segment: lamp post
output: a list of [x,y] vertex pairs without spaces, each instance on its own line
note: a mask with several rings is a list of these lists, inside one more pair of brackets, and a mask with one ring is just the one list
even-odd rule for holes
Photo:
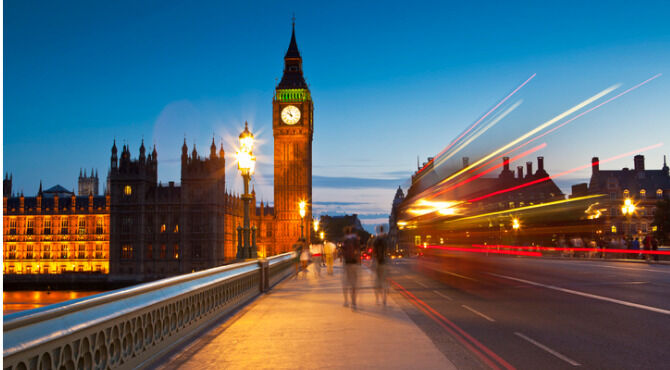
[[636,209],[635,205],[629,197],[624,200],[624,204],[621,208],[622,214],[627,217],[626,218],[627,222],[627,227],[625,228],[629,231],[628,232],[632,234],[631,229],[630,231],[631,222],[631,218]]
[[300,201],[299,206],[299,212],[301,219],[301,225],[300,223],[301,229],[301,233],[300,240],[304,242],[304,218],[306,214],[306,202],[304,201]]
[[[237,259],[248,259],[257,257],[257,252],[255,242],[255,234],[250,242],[251,235],[249,208],[252,197],[249,193],[249,181],[255,170],[255,165],[256,159],[252,152],[254,141],[254,136],[248,129],[248,125],[245,121],[245,128],[239,137],[240,148],[236,154],[239,169],[243,179],[244,185],[244,193],[242,197],[244,208],[244,216],[242,232],[242,244],[238,243]],[[256,230],[254,229],[254,235]]]

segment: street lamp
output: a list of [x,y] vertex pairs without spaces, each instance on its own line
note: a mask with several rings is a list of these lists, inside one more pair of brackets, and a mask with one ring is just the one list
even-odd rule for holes
[[320,235],[320,238],[322,242],[323,242],[325,238],[325,234],[324,231],[321,231],[319,235]]
[[251,231],[250,227],[249,204],[253,196],[249,192],[249,183],[251,176],[255,171],[255,165],[256,159],[252,152],[254,141],[254,136],[248,129],[248,124],[246,121],[244,131],[240,134],[239,139],[240,149],[236,152],[236,156],[238,164],[238,168],[243,178],[244,186],[244,193],[242,196],[244,207],[244,213],[243,228],[238,227],[238,234],[242,236],[241,241],[238,237],[238,247],[237,258],[242,259],[257,258],[257,252],[255,242],[255,233],[256,229],[254,227],[253,243],[250,242]]
[[621,211],[624,216],[626,216],[627,222],[627,228],[628,232],[632,233],[630,229],[631,223],[631,218],[636,209],[635,205],[630,198],[626,198],[624,201],[624,205],[621,207]]
[[306,202],[304,201],[300,201],[299,206],[299,212],[301,219],[301,235],[300,240],[303,241],[304,241],[304,218],[306,214]]
[[516,218],[515,217],[512,221],[512,227],[514,230],[518,230],[520,227],[520,223],[518,219]]

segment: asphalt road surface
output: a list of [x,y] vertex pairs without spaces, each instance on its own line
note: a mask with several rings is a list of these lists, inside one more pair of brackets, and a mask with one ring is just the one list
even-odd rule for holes
[[404,299],[398,299],[411,317],[458,368],[558,369],[575,367],[617,369],[670,369],[670,266],[638,263],[540,259],[462,254],[452,254],[447,256],[398,260],[391,269],[391,285],[395,294],[402,295]]

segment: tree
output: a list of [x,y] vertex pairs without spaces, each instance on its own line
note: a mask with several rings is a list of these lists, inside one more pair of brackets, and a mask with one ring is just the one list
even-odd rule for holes
[[659,241],[660,244],[665,244],[670,242],[670,199],[663,199],[657,203],[653,221],[651,225],[656,227],[655,236]]

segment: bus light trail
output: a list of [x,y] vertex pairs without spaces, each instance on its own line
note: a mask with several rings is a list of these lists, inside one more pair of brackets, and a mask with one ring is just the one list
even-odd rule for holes
[[[632,87],[605,101],[600,103],[596,106],[592,107],[561,124],[541,134],[536,137],[531,139],[517,147],[505,153],[500,155],[492,160],[492,161],[496,160],[501,157],[508,155],[513,152],[520,149],[534,141],[570,123],[588,113],[610,102],[619,98],[628,93],[633,91],[646,84],[663,75],[660,73]],[[470,172],[477,170],[475,169]]]
[[533,73],[530,77],[509,94],[478,120],[469,128],[453,141],[444,149],[436,156],[423,167],[419,170],[417,174],[419,174],[427,167],[436,159],[437,159],[448,150],[457,142],[464,136],[480,123],[484,119],[498,108],[506,101],[519,91],[522,88],[536,76],[536,73]]
[[616,248],[599,248],[577,247],[559,247],[537,246],[523,246],[501,245],[492,245],[472,244],[472,247],[479,248],[483,251],[492,249],[493,248],[516,249],[527,249],[539,251],[577,252],[590,252],[605,253],[628,254],[633,254],[637,255],[641,254],[654,255],[670,255],[670,251],[639,250],[624,249]]
[[436,193],[429,197],[434,198],[442,194],[464,185],[481,177],[501,167],[507,163],[517,160],[546,147],[546,142],[539,145],[520,154],[505,162],[490,168],[483,172],[471,177],[464,180],[452,186],[445,189],[440,190]]
[[[499,190],[480,197],[474,198],[467,201],[469,202],[475,202],[497,195],[527,187],[539,183],[546,181],[593,166],[597,163],[590,163],[568,170],[564,171],[558,174],[549,176],[531,181],[526,183],[505,189]],[[657,148],[663,145],[661,142],[647,147],[632,151],[615,156],[598,162],[598,164],[602,163],[606,163],[623,157]]]
[[439,183],[444,183],[464,173],[504,151],[533,135],[542,130],[552,125],[575,112],[580,110],[610,93],[619,87],[621,85],[617,84],[605,89],[600,92],[576,105],[551,119],[545,122],[518,138],[499,148],[487,155],[443,180]]
[[502,250],[491,248],[476,248],[454,247],[434,245],[430,245],[425,248],[453,251],[467,252],[480,253],[503,254],[508,255],[517,255],[524,256],[541,257],[542,253],[535,251],[518,251]]

